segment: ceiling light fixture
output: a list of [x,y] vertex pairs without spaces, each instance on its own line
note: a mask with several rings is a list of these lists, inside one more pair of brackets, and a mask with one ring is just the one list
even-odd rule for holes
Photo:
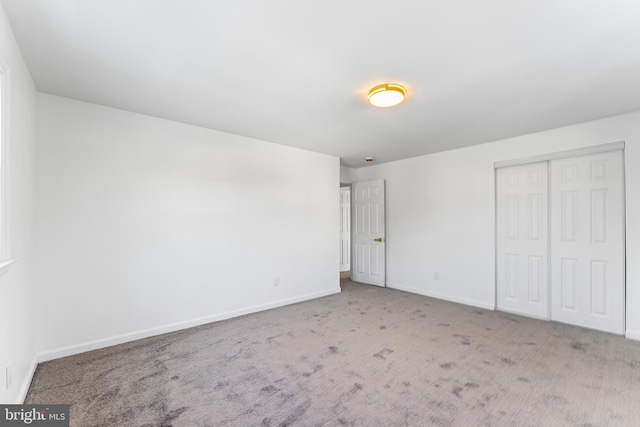
[[391,107],[399,104],[405,100],[406,91],[404,87],[398,84],[390,83],[386,83],[374,87],[370,91],[368,97],[370,104],[376,107]]

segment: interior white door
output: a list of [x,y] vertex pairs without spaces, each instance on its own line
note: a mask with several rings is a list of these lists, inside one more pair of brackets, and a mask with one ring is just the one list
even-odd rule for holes
[[545,319],[549,319],[548,248],[548,162],[537,163],[501,168],[496,170],[497,210],[497,295],[496,302],[499,310]]
[[340,188],[340,272],[350,271],[351,243],[351,188]]
[[352,212],[353,230],[352,237],[353,241],[352,252],[352,265],[351,280],[372,285],[385,286],[385,222],[384,218],[385,208],[385,194],[384,179],[375,181],[356,183],[352,185]]
[[624,333],[624,290],[625,286],[624,267],[624,191],[622,150],[551,161],[551,257],[552,306],[551,315],[553,320],[620,334]]

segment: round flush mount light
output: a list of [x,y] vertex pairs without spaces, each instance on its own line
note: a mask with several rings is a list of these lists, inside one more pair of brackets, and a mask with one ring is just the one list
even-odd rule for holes
[[373,162],[374,160],[374,158],[372,157],[366,157],[365,160],[367,162]]
[[398,84],[392,83],[386,83],[374,87],[370,91],[368,97],[370,104],[376,107],[391,107],[399,104],[405,100],[406,91],[404,87]]

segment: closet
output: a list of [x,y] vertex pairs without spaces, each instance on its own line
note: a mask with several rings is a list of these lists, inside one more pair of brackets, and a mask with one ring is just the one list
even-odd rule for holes
[[497,282],[496,305],[499,310],[537,318],[546,319],[619,334],[624,334],[625,273],[624,240],[624,191],[623,142],[574,151],[551,154],[545,159],[540,158],[496,164],[496,258]]

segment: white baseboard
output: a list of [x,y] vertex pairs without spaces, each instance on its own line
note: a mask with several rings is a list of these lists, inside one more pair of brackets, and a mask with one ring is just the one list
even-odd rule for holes
[[115,336],[108,338],[91,341],[84,343],[46,351],[39,353],[37,357],[37,362],[44,362],[81,353],[124,343],[153,336],[176,331],[218,321],[288,305],[335,294],[341,293],[339,286],[337,289],[310,294],[277,301],[265,304],[226,312],[162,326]]
[[495,305],[480,301],[457,297],[446,294],[437,293],[435,292],[425,291],[421,289],[413,288],[395,284],[388,283],[385,285],[389,288],[408,292],[429,297],[476,307],[491,310],[495,310]]
[[640,331],[633,331],[627,330],[625,334],[625,337],[628,339],[640,341]]
[[33,377],[37,368],[38,363],[36,354],[32,358],[27,374],[24,379],[15,402],[17,404],[24,404],[25,400],[33,379]]

